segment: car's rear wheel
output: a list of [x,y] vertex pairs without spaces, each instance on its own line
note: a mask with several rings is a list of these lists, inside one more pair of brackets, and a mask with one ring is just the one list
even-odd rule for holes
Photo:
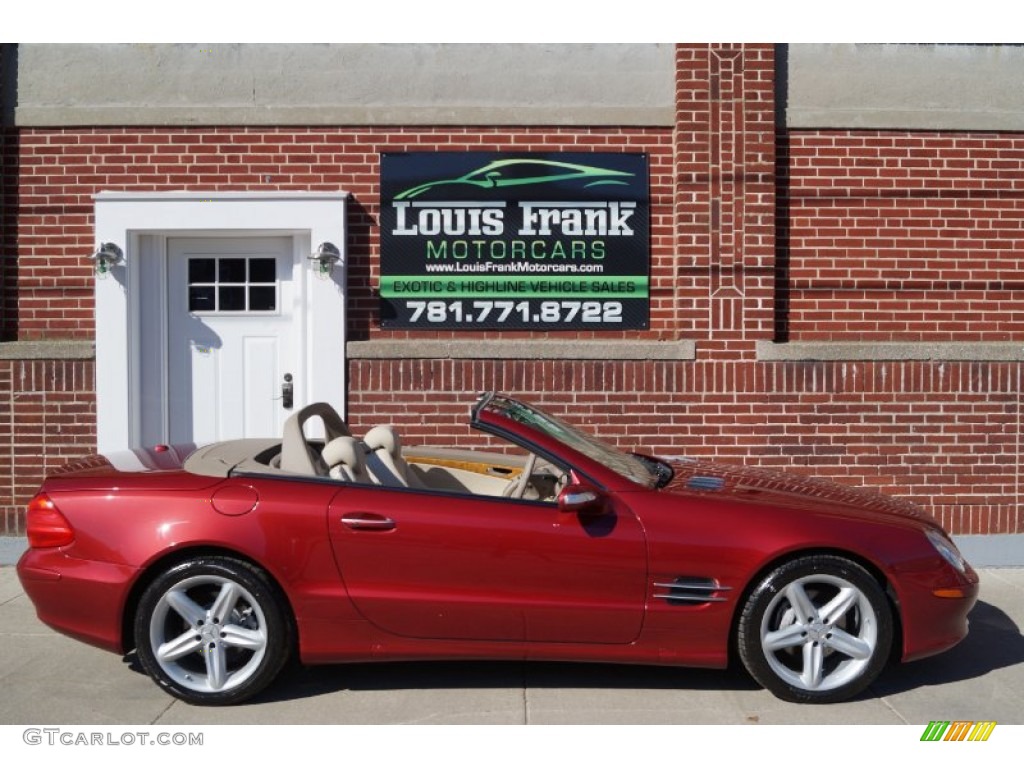
[[203,705],[233,704],[251,697],[267,686],[277,675],[290,656],[292,643],[288,612],[278,592],[265,573],[246,562],[223,556],[202,556],[175,565],[157,577],[142,594],[136,614],[134,628],[137,653],[143,667],[157,683],[176,696],[191,703]]
[[886,664],[893,640],[893,613],[881,585],[861,566],[845,558],[827,555],[799,557],[780,566],[761,580],[748,599],[740,618],[737,638],[739,654],[746,668],[756,681],[782,699],[802,703],[830,703],[845,700],[857,694],[873,682]]

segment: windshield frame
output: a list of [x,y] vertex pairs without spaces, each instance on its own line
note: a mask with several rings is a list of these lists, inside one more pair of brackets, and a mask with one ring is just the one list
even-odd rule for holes
[[490,392],[481,396],[472,411],[472,419],[475,425],[481,426],[480,414],[486,412],[498,415],[512,422],[534,430],[567,449],[579,453],[607,470],[624,479],[647,488],[653,488],[661,486],[663,475],[650,464],[651,458],[625,452],[592,434],[581,430],[536,406],[501,394]]

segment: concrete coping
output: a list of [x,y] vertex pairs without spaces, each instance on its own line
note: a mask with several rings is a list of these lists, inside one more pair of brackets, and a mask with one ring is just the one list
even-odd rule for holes
[[756,341],[756,356],[758,361],[899,361],[903,360],[980,361],[1024,361],[1024,342],[842,342],[799,342],[777,343],[770,341]]
[[509,339],[505,340],[435,340],[376,340],[347,342],[348,359],[516,359],[619,360],[693,360],[696,356],[696,343],[689,340],[667,341],[602,341]]
[[[501,340],[421,340],[386,339],[348,342],[346,348],[348,359],[557,359],[580,360],[696,360],[696,342],[689,340],[666,341],[513,339]],[[889,361],[912,360],[977,361],[1024,361],[1024,342],[945,342],[925,343],[875,342],[800,342],[778,343],[763,340],[756,342],[756,360],[765,362],[806,361]],[[0,360],[95,360],[95,343],[87,340],[0,341]]]
[[94,341],[68,340],[48,340],[46,341],[18,341],[0,342],[0,360],[95,360],[95,345]]
[[[607,360],[696,360],[696,342],[689,340],[663,341],[603,341],[510,339],[506,340],[405,340],[387,339],[349,342],[347,348],[348,359],[528,359]],[[1024,361],[1024,343],[1000,342],[804,342],[777,343],[770,341],[756,341],[756,360],[764,362],[806,361],[891,361],[908,360],[989,361]]]

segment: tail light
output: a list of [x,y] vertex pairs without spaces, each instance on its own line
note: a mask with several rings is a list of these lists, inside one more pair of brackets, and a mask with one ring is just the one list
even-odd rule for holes
[[29,546],[33,548],[42,548],[64,546],[74,542],[74,531],[69,522],[56,506],[49,496],[44,493],[39,493],[31,501],[28,506],[26,521],[27,535]]

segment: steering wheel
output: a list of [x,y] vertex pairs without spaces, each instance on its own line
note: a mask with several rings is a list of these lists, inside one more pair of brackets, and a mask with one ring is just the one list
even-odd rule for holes
[[534,453],[530,453],[525,461],[523,469],[520,475],[506,486],[503,493],[505,497],[518,499],[522,498],[530,482],[535,465],[537,461],[537,455]]

